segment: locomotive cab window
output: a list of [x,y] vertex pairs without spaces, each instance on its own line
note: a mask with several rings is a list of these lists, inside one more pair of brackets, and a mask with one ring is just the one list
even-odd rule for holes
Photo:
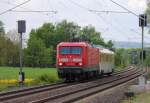
[[61,47],[60,50],[60,54],[81,54],[81,47]]

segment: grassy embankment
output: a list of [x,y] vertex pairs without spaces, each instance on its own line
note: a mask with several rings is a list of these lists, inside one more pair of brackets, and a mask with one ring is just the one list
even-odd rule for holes
[[[57,71],[55,68],[32,68],[24,67],[23,70],[25,73],[25,78],[26,78],[25,82],[25,86],[38,85],[42,84],[53,83],[61,80],[58,78]],[[18,85],[18,78],[19,68],[11,67],[0,67],[0,91],[7,90],[9,89],[7,88],[14,87],[12,86],[17,87]],[[116,71],[118,71],[122,69],[123,68],[115,70]]]
[[[57,70],[54,68],[31,68],[25,67],[26,68],[23,68],[24,73],[25,71],[25,84],[26,86],[37,85],[43,84],[52,83],[59,81],[59,79],[57,75]],[[0,67],[0,91],[5,90],[6,90],[10,87],[15,86],[13,87],[18,86],[18,76],[19,68],[9,67]]]

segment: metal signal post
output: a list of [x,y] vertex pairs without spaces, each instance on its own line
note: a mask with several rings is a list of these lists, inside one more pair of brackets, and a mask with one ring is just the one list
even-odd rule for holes
[[144,67],[144,27],[148,26],[147,25],[147,15],[146,14],[143,14],[139,15],[139,25],[142,29],[142,47],[141,56],[141,60],[142,70]]
[[[141,67],[144,71],[144,27],[148,26],[147,25],[147,15],[146,14],[142,14],[140,15],[139,16],[139,25],[142,29],[142,45],[141,58]],[[143,75],[144,76],[140,76],[139,79],[139,85],[145,85],[145,76]]]
[[18,33],[20,33],[20,51],[19,49],[20,57],[20,66],[19,79],[19,83],[22,88],[25,76],[24,78],[24,72],[22,71],[23,63],[23,58],[22,45],[22,34],[25,33],[26,29],[26,27],[25,22],[26,24],[25,20],[19,20],[18,23]]
[[142,48],[141,55],[142,53],[141,58],[142,70],[144,67],[144,56],[143,58],[144,50],[144,26],[142,26]]

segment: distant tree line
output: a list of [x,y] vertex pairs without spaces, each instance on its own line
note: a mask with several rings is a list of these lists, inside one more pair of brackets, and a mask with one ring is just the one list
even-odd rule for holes
[[18,45],[18,44],[12,41],[11,40],[11,39],[6,36],[7,34],[5,32],[3,25],[3,24],[0,20],[0,65],[3,66],[18,66],[19,64],[19,57],[18,54],[19,56],[18,48],[19,50]]
[[[68,22],[65,20],[62,21],[56,24],[49,23],[45,23],[40,27],[36,29],[32,29],[29,35],[29,38],[27,42],[27,47],[23,49],[24,53],[24,66],[35,67],[53,67],[55,66],[55,62],[56,48],[57,44],[61,42],[78,41],[84,41],[88,42],[92,44],[101,45],[108,48],[112,48],[114,46],[113,45],[112,41],[104,42],[103,38],[101,37],[101,33],[96,31],[94,27],[90,25],[88,26],[82,27],[82,28],[75,23],[73,22]],[[6,34],[2,22],[0,22],[0,65],[3,66],[19,66],[19,37],[18,33],[14,30],[12,30],[7,33]]]
[[[105,42],[101,36],[101,33],[96,31],[94,27],[90,25],[88,26],[82,27],[82,28],[76,24],[72,22],[68,22],[65,20],[56,24],[49,23],[45,23],[40,27],[36,29],[32,29],[30,33],[29,34],[29,38],[27,42],[27,46],[25,47],[23,51],[24,61],[24,66],[33,67],[55,67],[55,62],[56,48],[57,44],[61,42],[76,41],[84,41],[88,42],[92,44],[101,45],[107,48],[113,49],[113,44],[111,40],[107,42]],[[7,33],[6,34],[2,22],[0,22],[0,66],[19,66],[19,35],[16,30],[12,30]],[[116,67],[120,67],[121,68],[126,66],[130,64],[132,64],[132,57],[131,52],[133,51],[137,51],[138,53],[138,63],[139,65],[140,61],[139,55],[140,49],[115,49],[115,63]],[[148,52],[146,54],[145,65],[150,65],[150,53]],[[147,48],[147,52],[148,51],[150,51],[150,49]]]

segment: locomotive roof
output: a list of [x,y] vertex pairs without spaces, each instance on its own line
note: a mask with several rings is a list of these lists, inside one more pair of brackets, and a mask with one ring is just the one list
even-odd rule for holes
[[[90,46],[91,48],[91,45],[85,42],[62,42],[57,45],[58,46]],[[95,46],[95,45],[92,47],[98,48],[101,53],[114,54],[114,52],[101,46]]]
[[85,42],[62,42],[57,45],[59,46],[88,46],[89,44]]
[[110,54],[114,54],[114,52],[108,49],[102,48],[104,49],[100,49],[100,52]]
[[94,47],[98,48],[101,53],[114,54],[114,52],[108,49],[103,47],[104,46],[94,45]]

